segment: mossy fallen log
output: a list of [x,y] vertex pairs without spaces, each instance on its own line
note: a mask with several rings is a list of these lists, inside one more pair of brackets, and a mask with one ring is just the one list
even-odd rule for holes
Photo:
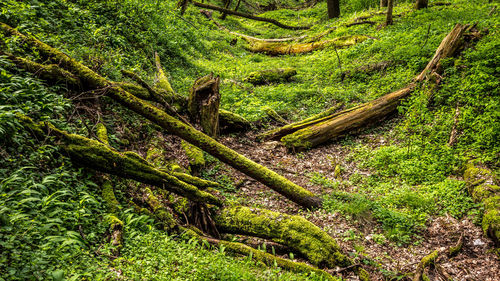
[[336,113],[334,117],[321,122],[316,122],[308,127],[302,124],[302,128],[290,134],[284,136],[280,139],[287,147],[294,151],[298,151],[316,146],[327,141],[329,141],[381,120],[389,116],[395,112],[402,99],[409,95],[413,91],[417,84],[439,70],[440,61],[444,58],[452,56],[462,45],[464,34],[471,26],[465,25],[457,24],[453,29],[443,40],[425,69],[406,87],[381,97],[375,100],[361,105],[355,108]]
[[125,178],[133,179],[147,184],[151,184],[165,189],[196,202],[213,204],[220,206],[222,205],[221,201],[211,194],[200,190],[196,187],[180,180],[171,174],[156,169],[138,155],[132,152],[121,153],[113,149],[109,146],[100,142],[77,135],[68,133],[58,129],[48,122],[36,123],[28,117],[20,114],[19,113],[18,118],[24,126],[39,137],[44,138],[48,136],[55,136],[60,142],[60,146],[72,159],[76,163],[99,171],[116,175]]
[[500,245],[500,186],[498,185],[499,179],[495,177],[491,170],[484,168],[479,168],[470,163],[469,162],[464,173],[464,180],[466,181],[469,192],[475,201],[483,204],[484,208],[484,212],[481,224],[484,234],[490,237],[498,248]]
[[345,104],[339,103],[334,106],[322,112],[305,119],[301,121],[286,125],[263,133],[258,135],[257,138],[259,140],[278,140],[282,137],[289,134],[301,129],[332,118],[336,116],[336,112]]
[[297,73],[296,69],[292,68],[278,68],[274,69],[271,69],[252,72],[242,81],[250,83],[254,85],[260,85],[272,83],[277,82],[283,82],[287,81],[292,77],[296,75]]
[[351,260],[341,252],[340,248],[333,238],[316,226],[302,217],[298,216],[292,216],[267,210],[237,206],[223,209],[215,218],[216,225],[222,232],[242,234],[264,238],[287,246],[303,255],[314,265],[331,267],[340,266],[348,266],[352,264]]
[[163,225],[163,229],[168,232],[176,228],[178,224],[177,223],[171,212],[168,211],[162,203],[158,199],[150,188],[146,187],[144,190],[145,202],[151,207],[152,213],[158,220]]
[[312,51],[324,49],[330,47],[342,48],[351,46],[355,44],[360,43],[368,39],[369,37],[361,35],[353,35],[351,36],[345,36],[333,39],[318,41],[307,43],[294,43],[272,42],[266,42],[254,40],[248,39],[250,38],[245,38],[248,44],[247,49],[254,52],[264,53],[270,55],[283,55],[307,53]]
[[[89,69],[89,68],[56,49],[30,36],[25,36],[7,25],[0,23],[0,31],[8,36],[17,36],[27,45],[38,51],[41,55],[58,61],[59,65],[79,78],[83,84],[92,89],[106,89],[105,94],[124,106],[163,128],[170,133],[176,135],[207,152],[227,164],[264,184],[294,202],[304,207],[321,207],[322,199],[300,186],[271,170],[243,156],[206,135],[189,125],[184,123],[169,115],[162,110],[138,98]],[[208,193],[200,194],[197,188],[182,182],[187,190],[181,189],[176,191],[195,197],[201,196],[208,199]],[[72,153],[77,156],[82,153],[94,153],[87,146],[71,146]],[[113,153],[108,152],[109,156],[121,156]],[[172,182],[180,181],[173,176]],[[137,176],[141,175],[139,171]]]
[[202,241],[206,241],[211,244],[219,247],[223,246],[225,250],[237,254],[243,255],[258,261],[262,262],[266,265],[271,267],[278,266],[291,272],[304,273],[310,273],[312,272],[316,275],[321,276],[324,280],[339,281],[340,279],[333,276],[325,271],[302,262],[297,262],[279,257],[253,248],[242,243],[226,241],[198,235],[193,232],[190,232],[190,236],[196,237]]

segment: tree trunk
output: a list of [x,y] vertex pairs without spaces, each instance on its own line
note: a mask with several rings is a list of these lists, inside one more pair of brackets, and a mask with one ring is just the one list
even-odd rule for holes
[[359,35],[353,35],[351,36],[345,36],[333,39],[318,41],[307,43],[293,43],[271,42],[267,42],[252,40],[246,37],[245,39],[248,43],[248,49],[253,52],[257,52],[264,53],[270,55],[281,55],[298,54],[311,52],[315,50],[319,50],[324,49],[328,47],[334,46],[337,48],[347,47],[364,41],[369,38],[367,36]]
[[59,65],[76,76],[82,81],[82,85],[86,85],[90,89],[107,89],[106,93],[109,97],[131,110],[135,112],[161,127],[170,133],[179,137],[204,150],[216,158],[264,184],[294,202],[306,208],[315,207],[320,207],[322,204],[322,199],[314,195],[313,193],[294,183],[273,171],[243,156],[192,127],[180,121],[161,110],[129,93],[65,54],[32,37],[25,36],[7,25],[0,23],[0,28],[1,32],[8,36],[16,36],[21,38],[26,45],[30,46],[39,51],[42,56],[58,61]]
[[387,10],[386,25],[387,26],[392,25],[393,23],[393,11],[394,1],[396,0],[388,0]]
[[[224,7],[225,9],[229,9],[229,7],[231,4],[232,0],[226,0],[222,1],[224,2]],[[226,18],[227,14],[228,13],[222,12],[221,17],[220,17],[223,21]]]
[[380,0],[380,7],[387,7],[388,3],[388,0]]
[[[322,143],[352,132],[354,130],[374,123],[388,116],[394,112],[402,99],[412,92],[416,84],[411,82],[407,87],[386,95],[375,100],[361,105],[360,106],[337,113],[323,119],[318,119],[309,123],[305,122],[290,126],[286,126],[281,130],[273,131],[264,135],[264,138],[277,138],[282,136],[281,141],[289,148],[293,150],[301,150],[316,146]],[[441,59],[452,56],[462,44],[462,39],[465,31],[470,27],[466,25],[457,24],[451,32],[445,37],[436,51],[434,56],[429,62],[425,69],[413,80],[416,82],[421,82],[430,74],[439,70],[439,64]]]
[[328,14],[329,19],[336,18],[340,16],[340,1],[338,0],[327,0],[327,4]]
[[428,6],[428,0],[416,0],[416,9],[418,9],[427,8]]
[[219,86],[220,80],[218,76],[214,78],[212,74],[200,78],[195,81],[193,86],[190,91],[188,102],[188,110],[192,123],[200,126],[205,133],[212,138],[216,138],[218,134],[219,118],[219,107],[220,101]]

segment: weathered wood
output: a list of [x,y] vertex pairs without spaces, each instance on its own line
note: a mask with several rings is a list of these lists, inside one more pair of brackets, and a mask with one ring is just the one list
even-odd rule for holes
[[443,39],[434,56],[429,62],[425,69],[406,87],[359,106],[354,110],[345,111],[338,113],[335,117],[313,125],[303,128],[281,138],[281,141],[288,147],[293,150],[300,150],[312,147],[346,134],[351,132],[356,129],[366,126],[382,119],[388,116],[394,112],[402,99],[410,94],[416,86],[416,82],[420,82],[424,80],[426,76],[432,72],[437,72],[439,67],[440,60],[446,57],[452,56],[462,43],[461,40],[465,31],[470,27],[466,25],[457,24],[449,34]]
[[255,41],[250,39],[246,38],[245,39],[248,43],[247,49],[253,52],[257,52],[264,53],[270,55],[284,55],[306,53],[327,48],[328,47],[333,47],[339,48],[348,47],[358,43],[360,43],[368,39],[369,37],[361,35],[354,35],[350,36],[345,36],[337,38],[326,40],[312,42],[306,43],[292,43],[270,42]]
[[340,103],[322,112],[305,119],[301,121],[286,125],[263,133],[257,136],[257,140],[278,140],[282,137],[304,128],[327,120],[332,118],[336,116],[335,112],[339,110],[343,105],[343,103]]
[[188,100],[188,109],[191,120],[193,124],[199,124],[204,132],[209,136],[213,138],[217,138],[219,127],[219,113],[220,97],[219,88],[220,80],[219,76],[215,77],[211,74],[200,78],[195,81],[193,87],[191,88]]
[[132,152],[126,152],[122,153],[115,150],[109,146],[103,143],[77,135],[66,132],[58,129],[51,124],[47,122],[37,124],[27,116],[19,114],[18,118],[23,125],[38,137],[43,138],[49,136],[55,136],[60,142],[59,146],[67,153],[75,163],[92,169],[149,184],[157,186],[165,189],[196,202],[213,204],[218,206],[222,205],[221,201],[211,194],[200,190],[196,187],[180,180],[176,177],[166,172],[155,168],[137,154]]
[[196,146],[201,148],[208,153],[238,170],[259,181],[294,202],[304,207],[320,207],[322,204],[322,199],[313,194],[313,193],[294,183],[273,171],[241,155],[235,151],[214,140],[205,134],[167,114],[162,110],[134,96],[91,70],[87,67],[63,53],[40,41],[30,36],[26,36],[5,24],[0,23],[0,32],[8,36],[16,36],[23,40],[25,44],[37,50],[43,56],[51,58],[58,61],[60,66],[77,76],[83,82],[81,83],[91,89],[106,89],[105,94],[125,107],[135,112],[161,127],[172,134],[176,135]]
[[246,18],[254,20],[259,21],[270,23],[282,28],[286,29],[297,30],[301,30],[308,29],[311,27],[307,26],[292,26],[284,24],[274,19],[266,18],[258,16],[256,16],[232,10],[209,4],[197,2],[198,1],[192,1],[193,5],[203,8],[207,9],[214,10],[228,14]]

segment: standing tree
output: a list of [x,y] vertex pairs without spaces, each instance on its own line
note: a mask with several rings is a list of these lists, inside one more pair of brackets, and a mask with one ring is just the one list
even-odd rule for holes
[[428,6],[428,0],[416,0],[416,9],[418,9],[427,8]]
[[386,26],[394,24],[393,23],[393,19],[392,15],[393,11],[394,0],[388,0],[387,3],[387,13],[386,22]]
[[328,14],[329,19],[334,18],[336,18],[340,16],[340,5],[339,0],[327,0]]
[[380,0],[380,7],[387,7],[388,3],[388,0]]

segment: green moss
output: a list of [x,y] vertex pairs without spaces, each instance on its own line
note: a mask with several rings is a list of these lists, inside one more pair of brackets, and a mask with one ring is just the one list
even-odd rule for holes
[[282,82],[286,81],[297,74],[296,68],[276,68],[278,69],[273,69],[251,72],[243,81],[256,85],[267,84],[275,82]]
[[104,124],[102,123],[98,123],[96,127],[96,134],[99,140],[103,142],[105,144],[109,144],[109,140],[107,130]]
[[102,188],[102,196],[108,208],[109,212],[113,214],[117,214],[119,211],[121,207],[114,194],[113,187],[110,181],[108,180],[107,180],[103,183]]
[[231,233],[240,233],[272,240],[276,242],[281,243],[302,254],[313,264],[319,266],[327,266],[329,267],[351,265],[351,261],[346,256],[342,254],[336,241],[325,232],[307,220],[299,216],[292,216],[267,210],[239,206],[225,209],[215,218],[217,224],[223,231]]
[[312,134],[312,130],[309,129],[311,128],[305,128],[300,130],[299,130],[294,133],[286,135],[287,136],[282,137],[280,141],[284,144],[287,148],[292,149],[295,151],[299,151],[311,148],[312,147],[312,143],[306,140],[307,137]]
[[152,208],[154,216],[161,222],[164,227],[165,231],[169,231],[173,229],[177,226],[177,223],[173,216],[164,206],[154,194],[152,190],[148,188],[145,188],[146,201],[151,208]]
[[197,147],[185,141],[182,141],[181,144],[182,147],[189,159],[190,165],[193,166],[198,167],[202,167],[205,165],[205,161],[203,153],[203,151]]

